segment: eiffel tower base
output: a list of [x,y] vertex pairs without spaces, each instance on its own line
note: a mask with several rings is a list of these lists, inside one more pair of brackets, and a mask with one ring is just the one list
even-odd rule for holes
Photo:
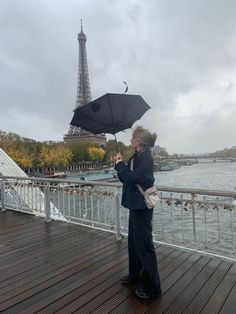
[[91,133],[87,134],[66,134],[63,139],[64,139],[64,143],[68,144],[69,143],[87,142],[92,144],[90,145],[96,144],[100,146],[101,146],[105,145],[106,141],[106,139],[105,135],[95,135]]

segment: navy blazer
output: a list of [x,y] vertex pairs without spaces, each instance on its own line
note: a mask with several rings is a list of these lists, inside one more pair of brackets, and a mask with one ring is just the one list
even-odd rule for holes
[[[144,197],[137,188],[136,184],[140,184],[144,191],[154,185],[154,174],[153,176],[154,168],[153,161],[150,150],[146,150],[141,152],[136,152],[133,157],[131,157],[127,164],[120,162],[115,165],[115,168],[118,173],[118,177],[123,184],[122,196],[122,200],[121,204],[125,207],[129,209],[135,210],[142,209],[148,209],[144,201]],[[133,171],[130,170],[130,164],[132,158],[134,158],[133,167]]]

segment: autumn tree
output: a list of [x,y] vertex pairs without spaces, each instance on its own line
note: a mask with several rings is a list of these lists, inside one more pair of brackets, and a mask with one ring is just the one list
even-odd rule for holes
[[72,159],[72,157],[73,155],[71,150],[63,144],[57,146],[54,151],[54,159],[55,165],[57,165],[59,167],[64,167],[69,165]]
[[0,147],[22,168],[28,168],[32,167],[33,163],[33,158],[27,151],[27,147],[25,143],[21,137],[17,134],[11,132],[7,133],[2,131],[0,131]]
[[103,161],[104,157],[106,153],[104,149],[96,147],[89,147],[88,149],[89,159],[92,161]]
[[48,146],[43,146],[39,156],[39,160],[41,165],[44,166],[50,166],[52,164],[52,160],[51,151]]
[[63,167],[68,165],[71,161],[72,157],[72,153],[70,149],[62,144],[59,145],[55,147],[45,146],[44,145],[40,153],[40,157],[39,159],[41,163],[41,165],[46,166],[52,166]]
[[8,149],[7,153],[20,167],[24,169],[28,169],[32,167],[33,163],[33,159],[31,156],[27,155],[25,151],[23,149],[17,148],[15,147],[17,146],[12,146]]

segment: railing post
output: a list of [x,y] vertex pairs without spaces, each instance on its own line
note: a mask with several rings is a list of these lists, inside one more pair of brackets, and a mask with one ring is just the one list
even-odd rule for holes
[[47,184],[44,189],[44,204],[45,218],[45,222],[49,222],[51,221],[50,214],[50,205],[49,190],[49,185]]
[[195,203],[194,199],[195,195],[193,194],[191,194],[192,204],[192,208],[193,224],[193,233],[195,243],[196,241],[196,221],[195,217],[196,219],[195,214]]
[[1,184],[1,211],[6,211],[5,204],[5,181],[6,180],[2,179]]
[[184,234],[184,229],[185,225],[184,227],[184,222],[183,207],[183,194],[180,195],[181,205],[181,216],[182,230],[182,241],[186,240],[185,239]]
[[219,198],[216,198],[216,204],[217,218],[217,222],[218,238],[218,245],[220,246],[221,237],[220,222],[219,210],[218,206],[217,206],[219,202]]
[[172,240],[174,237],[174,224],[173,209],[173,200],[172,202],[173,197],[173,193],[170,193],[171,205],[170,203],[171,215],[171,219],[172,233]]
[[120,201],[119,192],[119,188],[117,188],[116,201],[116,240],[119,241],[122,239],[121,233],[121,229],[120,225],[121,227],[120,218]]
[[236,207],[236,198],[234,198],[232,202],[231,220],[231,224],[232,240],[232,250],[235,251],[235,240],[234,225],[234,215]]

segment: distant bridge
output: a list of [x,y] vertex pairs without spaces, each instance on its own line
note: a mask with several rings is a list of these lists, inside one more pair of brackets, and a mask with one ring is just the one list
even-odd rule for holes
[[187,155],[185,156],[168,157],[165,159],[172,160],[192,160],[205,159],[212,160],[212,162],[222,162],[226,161],[231,162],[236,162],[236,157],[213,157],[201,155],[193,156],[187,156]]

